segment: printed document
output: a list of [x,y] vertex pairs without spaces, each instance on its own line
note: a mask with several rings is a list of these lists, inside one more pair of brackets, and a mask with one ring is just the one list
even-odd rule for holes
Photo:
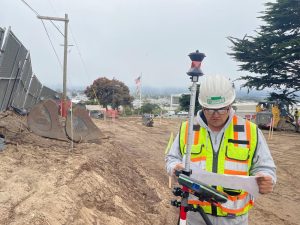
[[246,176],[232,175],[228,175],[218,174],[201,170],[195,171],[194,169],[193,173],[197,174],[197,177],[201,177],[199,181],[209,185],[221,186],[226,188],[235,189],[242,189],[246,191],[255,197],[259,196],[259,190],[258,185],[256,181],[255,176]]

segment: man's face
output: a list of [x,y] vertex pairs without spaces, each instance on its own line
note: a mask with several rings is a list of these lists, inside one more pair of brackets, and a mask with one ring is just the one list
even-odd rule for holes
[[219,131],[222,129],[226,122],[228,117],[229,117],[229,114],[231,106],[226,107],[217,109],[213,109],[203,108],[203,111],[205,116],[207,120],[208,125],[211,129],[213,131]]

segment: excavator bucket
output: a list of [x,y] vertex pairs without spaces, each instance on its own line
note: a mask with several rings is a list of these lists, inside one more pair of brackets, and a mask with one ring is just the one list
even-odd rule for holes
[[85,109],[79,106],[75,106],[73,110],[73,114],[69,113],[67,117],[66,124],[66,133],[69,139],[73,140],[75,142],[91,142],[100,143],[100,140],[102,136],[102,134],[100,130],[93,122]]
[[54,139],[63,140],[67,141],[68,140],[64,130],[64,128],[60,123],[58,113],[58,107],[56,103],[52,100],[44,100],[46,101],[42,101],[33,107],[27,117],[27,122],[30,130],[36,134],[40,136],[46,137]]

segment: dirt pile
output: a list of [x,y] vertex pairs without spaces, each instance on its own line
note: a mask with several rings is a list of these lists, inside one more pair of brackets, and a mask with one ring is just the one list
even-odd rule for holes
[[[141,118],[123,118],[113,121],[94,120],[96,124],[104,134],[101,144],[83,143],[73,145],[69,142],[59,141],[43,138],[35,135],[27,129],[25,118],[16,116],[12,113],[0,114],[0,132],[4,132],[7,143],[4,151],[0,152],[0,224],[11,224],[15,225],[32,224],[46,225],[75,224],[127,225],[136,224],[176,224],[178,210],[170,206],[170,200],[174,198],[168,186],[168,179],[164,166],[164,152],[170,133],[178,130],[180,123],[180,119],[154,119],[154,127],[143,126]],[[272,153],[278,168],[278,183],[273,193],[259,198],[256,205],[250,214],[250,224],[259,225],[295,225],[299,223],[300,219],[297,209],[300,201],[299,186],[299,164],[300,135],[284,132],[275,132],[273,138],[269,142]]]
[[[70,143],[43,138],[35,135],[27,130],[25,119],[10,113],[2,116],[0,125],[4,131],[7,143],[5,149],[0,155],[0,224],[150,224],[154,223],[165,224],[172,219],[168,217],[168,202],[158,189],[160,184],[154,179],[148,176],[148,170],[140,165],[137,158],[133,157],[132,149],[122,142],[113,140],[117,137],[111,129],[102,131],[107,134],[101,145],[85,143],[77,144],[72,147]],[[108,128],[112,127],[111,122],[107,122]]]

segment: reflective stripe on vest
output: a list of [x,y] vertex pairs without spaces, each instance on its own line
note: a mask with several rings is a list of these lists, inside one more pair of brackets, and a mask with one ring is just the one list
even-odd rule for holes
[[[193,128],[194,134],[194,142],[191,148],[191,161],[194,162],[204,160],[206,159],[200,156],[202,149],[200,143],[199,145],[200,135],[200,127],[199,125],[195,125]],[[179,130],[184,130],[184,134],[180,132],[179,142],[182,156],[185,153],[187,145],[188,135],[188,122],[183,122],[181,125],[181,129]]]
[[[217,174],[245,175],[248,176],[251,167],[252,161],[257,145],[257,127],[255,124],[241,118],[234,116],[231,122],[225,131],[220,147],[218,155],[217,170]],[[217,190],[224,192],[228,194],[228,201],[223,204],[214,204],[217,208],[217,216],[227,216],[233,214],[237,216],[247,213],[254,203],[254,201],[248,193],[243,190],[236,190],[228,189],[218,186]],[[207,171],[212,172],[213,158],[213,151],[212,144],[207,131],[205,128],[200,128],[198,135],[194,130],[194,144],[191,151],[191,162]],[[188,122],[183,122],[181,126],[179,142],[180,140],[180,150],[182,155],[186,153],[187,132]],[[204,209],[205,213],[212,214],[212,208],[210,203],[197,200],[189,200],[189,204],[195,204],[199,205]]]

